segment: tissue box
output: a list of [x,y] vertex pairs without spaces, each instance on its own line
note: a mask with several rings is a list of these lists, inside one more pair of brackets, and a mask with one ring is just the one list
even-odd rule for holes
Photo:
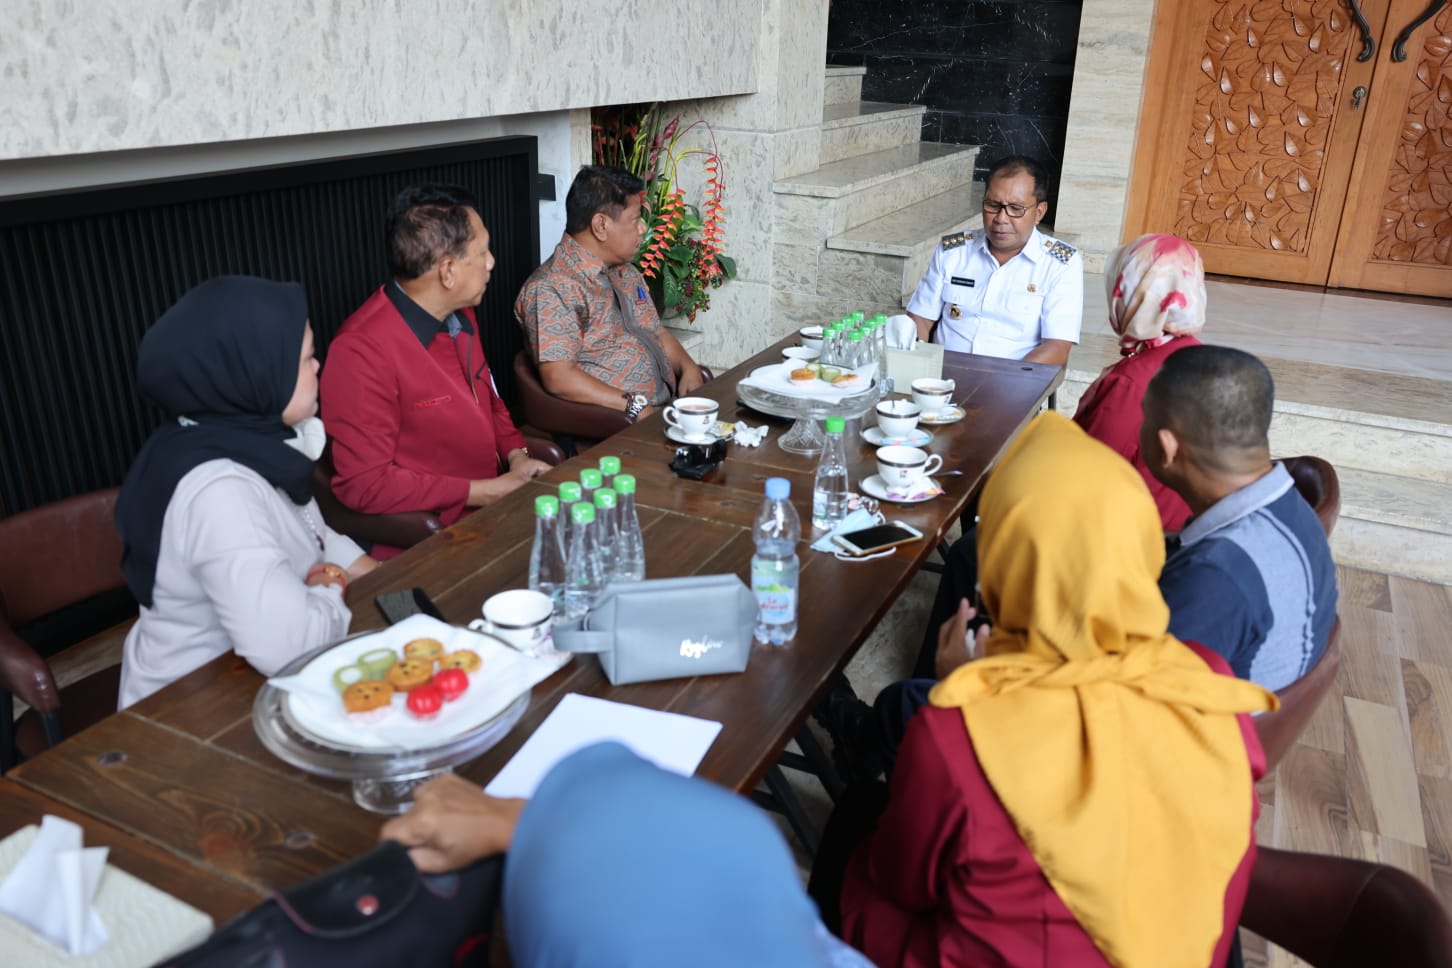
[[887,376],[893,380],[895,390],[900,393],[910,393],[912,381],[923,378],[942,379],[944,347],[940,344],[926,343],[920,340],[915,342],[913,350],[902,350],[889,347],[885,349]]

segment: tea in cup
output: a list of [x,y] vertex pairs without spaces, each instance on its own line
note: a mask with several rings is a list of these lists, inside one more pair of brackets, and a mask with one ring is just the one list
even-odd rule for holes
[[496,594],[485,601],[482,607],[483,619],[475,619],[468,624],[470,629],[489,633],[501,639],[515,649],[529,655],[537,655],[552,648],[551,634],[554,604],[550,596],[540,592],[526,589],[515,589]]
[[673,405],[666,407],[663,413],[663,417],[666,423],[680,430],[683,435],[692,440],[703,440],[708,438],[717,421],[719,406],[714,400],[698,397],[683,397],[676,400]]
[[920,406],[910,400],[888,400],[879,403],[876,408],[877,424],[886,438],[890,440],[899,440],[907,438],[917,426],[921,410]]
[[809,326],[799,329],[798,334],[803,347],[821,352],[823,340],[823,326]]
[[950,398],[955,389],[955,381],[929,378],[920,378],[912,381],[912,399],[921,409],[922,414],[928,416],[935,415],[950,403]]
[[943,459],[937,454],[930,455],[919,448],[895,445],[878,448],[876,455],[877,473],[890,491],[907,490],[925,476],[929,476],[941,468]]

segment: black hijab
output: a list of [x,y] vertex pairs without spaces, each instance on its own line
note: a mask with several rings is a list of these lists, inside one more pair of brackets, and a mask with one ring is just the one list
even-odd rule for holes
[[148,330],[139,349],[137,374],[140,393],[163,408],[169,418],[153,432],[137,456],[122,485],[115,517],[124,546],[122,570],[131,592],[143,605],[151,605],[164,516],[178,482],[199,464],[224,457],[251,468],[302,506],[310,499],[311,460],[285,443],[295,434],[281,419],[296,387],[307,316],[306,296],[301,284],[238,276],[214,278],[191,289]]

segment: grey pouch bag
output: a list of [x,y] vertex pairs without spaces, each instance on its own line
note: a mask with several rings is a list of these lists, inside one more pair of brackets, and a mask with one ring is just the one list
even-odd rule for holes
[[621,685],[657,680],[745,671],[748,662],[757,607],[754,595],[736,575],[726,574],[611,584],[606,589],[599,604],[588,613],[579,629],[556,627],[552,638],[556,649],[578,653],[597,653],[610,684]]

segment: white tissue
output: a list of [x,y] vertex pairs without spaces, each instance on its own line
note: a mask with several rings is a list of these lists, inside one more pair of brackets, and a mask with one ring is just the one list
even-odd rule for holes
[[910,317],[904,314],[889,316],[886,322],[886,340],[889,347],[904,350],[913,350],[917,337],[917,329],[916,322]]
[[108,857],[108,848],[82,848],[82,830],[78,825],[54,816],[46,815],[32,845],[0,886],[0,912],[12,916],[75,956],[91,955],[108,941],[109,934],[92,904]]
[[750,447],[758,446],[764,441],[768,428],[764,425],[753,428],[738,420],[734,425],[732,439],[738,445]]

